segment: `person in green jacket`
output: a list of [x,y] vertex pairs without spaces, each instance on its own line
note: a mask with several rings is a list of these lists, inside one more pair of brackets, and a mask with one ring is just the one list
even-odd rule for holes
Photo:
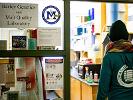
[[107,46],[105,55],[104,55],[101,68],[100,77],[99,83],[97,96],[97,100],[104,100],[108,99],[109,100],[133,100],[133,47],[132,43],[128,40],[128,36],[129,34],[126,28],[126,25],[120,20],[118,20],[112,24],[109,35],[110,41]]

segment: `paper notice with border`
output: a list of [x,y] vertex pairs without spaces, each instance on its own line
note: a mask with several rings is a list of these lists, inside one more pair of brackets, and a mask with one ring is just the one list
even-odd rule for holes
[[45,72],[46,76],[45,74],[46,78],[46,82],[45,80],[46,87],[46,90],[56,90],[63,89],[63,67],[64,63],[63,62],[63,58],[46,58],[45,61]]
[[38,28],[37,41],[37,46],[44,46],[42,47],[47,46],[61,46],[61,28],[57,28],[50,27],[46,28]]

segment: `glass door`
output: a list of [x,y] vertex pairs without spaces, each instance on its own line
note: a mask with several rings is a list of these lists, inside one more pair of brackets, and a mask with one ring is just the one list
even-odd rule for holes
[[[6,88],[8,88],[7,91],[2,91],[2,93],[7,92],[7,95],[2,95],[2,98],[6,99],[7,98],[17,98],[21,99],[24,98],[28,100],[35,96],[35,100],[54,99],[68,100],[70,97],[69,91],[70,81],[69,77],[70,77],[69,73],[70,65],[70,41],[69,30],[70,32],[69,25],[69,17],[65,17],[69,15],[69,1],[65,1],[61,0],[55,2],[55,0],[49,0],[41,1],[43,0],[36,1],[32,0],[28,1],[21,1],[17,0],[13,1],[8,1],[8,0],[4,2],[0,0],[0,8],[1,13],[0,26],[0,53],[1,61],[0,66],[6,66],[5,69],[1,69],[2,75],[6,77],[5,71],[9,69],[13,69],[12,71],[13,75],[11,76],[13,80],[12,84],[7,86],[5,81],[1,79],[1,83]],[[13,63],[14,66],[7,68]],[[6,80],[10,82],[8,76]],[[29,65],[31,68],[26,69]],[[31,76],[30,72],[34,73]],[[31,81],[30,78],[34,79],[34,83],[32,79]],[[3,63],[3,61],[6,62],[7,63]],[[27,72],[28,70],[29,74]]]

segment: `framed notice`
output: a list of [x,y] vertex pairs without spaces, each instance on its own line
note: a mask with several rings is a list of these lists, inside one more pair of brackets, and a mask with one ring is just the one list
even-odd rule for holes
[[45,85],[46,85],[45,88],[47,90],[54,90],[63,89],[63,67],[64,63],[63,62],[63,58],[57,58],[53,57],[53,58],[48,57],[50,58],[45,58],[45,78],[46,76],[45,80],[46,78]]
[[44,46],[61,46],[61,28],[48,27],[46,28],[38,28],[37,41],[37,46],[43,46],[44,49]]

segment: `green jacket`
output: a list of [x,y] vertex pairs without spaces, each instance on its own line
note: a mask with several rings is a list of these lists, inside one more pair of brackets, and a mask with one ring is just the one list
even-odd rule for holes
[[[102,66],[100,74],[99,86],[98,89],[97,100],[105,100],[108,96],[108,100],[133,100],[133,54],[132,50],[124,50],[120,49],[119,49],[113,45],[113,48],[111,45],[107,53],[104,57],[103,59]],[[133,48],[132,44],[131,46],[130,44],[131,48],[131,49]]]

